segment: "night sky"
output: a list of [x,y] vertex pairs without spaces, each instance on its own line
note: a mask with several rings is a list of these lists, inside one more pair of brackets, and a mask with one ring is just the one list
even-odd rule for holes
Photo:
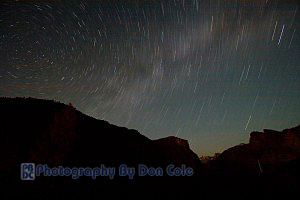
[[199,155],[210,155],[240,143],[247,143],[250,131],[260,131],[265,128],[279,130],[292,127],[300,124],[300,10],[298,1],[245,0],[237,1],[232,0],[150,1],[85,1],[74,3],[53,2],[49,3],[0,3],[0,96],[18,97],[22,96],[56,100],[65,103],[71,102],[81,112],[117,125],[135,129],[152,139],[173,135],[189,140],[192,149]]

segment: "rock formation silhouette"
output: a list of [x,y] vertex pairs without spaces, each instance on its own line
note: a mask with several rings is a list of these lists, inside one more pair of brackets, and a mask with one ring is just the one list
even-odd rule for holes
[[[261,132],[254,132],[250,134],[249,144],[242,144],[228,149],[202,164],[197,155],[190,149],[188,141],[172,136],[156,140],[152,140],[139,133],[138,131],[116,126],[102,120],[98,120],[83,114],[74,108],[71,104],[67,105],[54,101],[29,98],[0,98],[0,186],[2,199],[27,196],[39,199],[104,198],[104,197],[129,199],[211,199],[269,199],[276,198],[291,199],[298,195],[298,190],[300,186],[300,126],[282,131],[265,130]],[[183,164],[194,169],[194,175],[182,177],[169,176],[155,177],[148,176],[131,179],[117,176],[112,180],[107,177],[99,177],[94,180],[89,177],[81,177],[75,181],[68,177],[49,177],[41,176],[32,181],[21,181],[20,176],[20,163],[46,164],[50,167],[56,167],[60,165],[66,167],[98,167],[103,164],[108,167],[118,167],[122,164],[136,168],[140,163],[152,167],[165,167],[171,164],[179,167]]]

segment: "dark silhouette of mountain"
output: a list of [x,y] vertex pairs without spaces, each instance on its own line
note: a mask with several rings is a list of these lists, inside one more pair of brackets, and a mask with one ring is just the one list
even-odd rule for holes
[[[280,198],[289,199],[297,195],[300,185],[300,139],[299,126],[281,131],[264,130],[264,132],[254,132],[250,134],[250,144],[243,144],[230,148],[212,159],[207,160],[207,164],[202,164],[195,153],[190,149],[188,141],[172,136],[156,140],[152,140],[142,135],[138,131],[116,126],[102,120],[98,120],[83,114],[75,109],[71,104],[67,105],[58,102],[28,98],[0,98],[0,177],[1,199],[29,196],[31,198],[46,199],[98,198],[147,199],[264,199]],[[108,167],[119,167],[122,163],[137,169],[139,164],[144,164],[150,167],[160,167],[164,169],[171,164],[181,168],[183,164],[194,169],[194,176],[163,176],[136,176],[131,180],[127,177],[115,176],[113,180],[108,177],[98,177],[94,180],[90,177],[81,177],[75,180],[65,176],[50,177],[40,176],[33,181],[22,181],[20,177],[20,163],[46,164],[50,167],[62,166],[67,167],[100,167],[101,163]]]
[[228,149],[219,155],[218,155],[216,159],[210,162],[209,173],[213,175],[213,180],[222,180],[226,183],[229,183],[230,187],[236,187],[241,193],[246,194],[251,191],[250,199],[274,199],[278,198],[289,199],[293,199],[299,195],[298,190],[300,186],[300,126],[299,126],[281,131],[267,130],[266,128],[263,132],[252,132],[250,135],[250,139],[248,144],[241,144]]
[[[5,98],[1,98],[0,102],[1,116],[1,136],[6,139],[1,140],[1,158],[11,158],[12,154],[15,159],[23,162],[28,161],[39,163],[46,163],[50,165],[69,164],[74,165],[78,164],[95,165],[101,163],[105,163],[113,165],[147,163],[161,166],[172,163],[183,164],[187,164],[196,170],[200,167],[200,162],[196,154],[191,151],[187,142],[181,138],[171,137],[153,141],[142,135],[138,131],[116,126],[102,120],[98,120],[83,114],[78,111],[71,105],[66,105],[45,100],[17,98],[13,99]],[[177,156],[171,156],[174,150]]]
[[244,173],[261,174],[266,174],[267,173],[272,174],[277,173],[281,166],[285,165],[300,158],[300,126],[297,127],[281,131],[277,131],[265,129],[263,132],[252,132],[250,135],[250,139],[248,144],[242,144],[228,149],[218,156],[215,161],[215,165],[225,170]]
[[[108,167],[113,167],[117,168],[122,164],[137,168],[140,163],[150,167],[158,167],[165,168],[172,163],[178,168],[183,164],[194,169],[196,175],[201,167],[201,163],[197,155],[190,149],[187,141],[176,137],[169,137],[157,140],[151,140],[138,132],[138,131],[116,126],[102,120],[98,120],[83,114],[75,109],[72,105],[68,105],[48,100],[42,100],[30,98],[0,98],[0,127],[1,131],[0,150],[0,166],[1,184],[5,185],[9,190],[17,188],[23,191],[22,187],[28,187],[25,182],[20,182],[20,163],[46,164],[50,167],[66,166],[67,167],[98,167],[102,164]],[[39,177],[33,186],[45,191],[39,185],[43,183],[45,188],[51,185],[57,190],[69,179],[56,177],[62,183],[51,183],[52,179],[47,177]],[[97,180],[98,187],[104,184],[111,183],[122,183],[123,179],[116,177],[114,181],[107,180],[102,177]],[[88,180],[82,176],[80,180],[75,182],[80,183],[78,187],[83,188],[82,183]],[[143,177],[142,183],[150,177]],[[137,180],[142,178],[136,177]]]

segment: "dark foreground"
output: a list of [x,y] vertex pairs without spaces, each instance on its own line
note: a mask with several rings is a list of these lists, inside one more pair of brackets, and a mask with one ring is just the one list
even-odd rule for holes
[[[238,145],[225,151],[214,160],[206,164],[202,164],[195,153],[191,151],[187,141],[176,137],[169,137],[156,140],[151,140],[136,131],[112,125],[107,122],[95,119],[82,114],[71,106],[44,100],[16,98],[17,99],[0,98],[0,132],[1,136],[0,155],[0,177],[1,199],[10,199],[14,197],[41,199],[113,198],[124,199],[276,199],[274,198],[293,199],[299,195],[300,181],[300,126],[280,132],[270,130],[266,130],[262,133],[257,132],[251,133],[249,144]],[[191,176],[169,176],[164,172],[164,176],[138,176],[136,173],[132,180],[127,177],[120,177],[117,172],[113,179],[101,176],[94,179],[90,177],[80,177],[74,181],[70,176],[59,177],[61,176],[52,177],[40,176],[32,181],[21,180],[21,163],[46,164],[50,167],[99,167],[103,164],[108,167],[115,167],[117,171],[121,163],[138,170],[139,163],[151,167],[161,167],[164,171],[168,165],[173,164],[177,167],[184,165],[193,169],[195,173]]]

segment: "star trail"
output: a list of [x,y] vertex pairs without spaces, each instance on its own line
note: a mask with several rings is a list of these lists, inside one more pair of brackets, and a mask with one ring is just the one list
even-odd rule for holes
[[260,131],[265,128],[279,130],[299,125],[300,119],[300,24],[299,3],[295,1],[267,0],[237,1],[165,0],[167,1],[100,1],[44,2],[40,3],[20,2],[0,3],[0,96],[16,97],[21,96],[55,100],[66,103],[71,102],[81,112],[117,125],[135,129],[152,139],[173,135],[189,140],[192,149],[200,155],[209,155],[236,144],[247,142],[251,131]]

